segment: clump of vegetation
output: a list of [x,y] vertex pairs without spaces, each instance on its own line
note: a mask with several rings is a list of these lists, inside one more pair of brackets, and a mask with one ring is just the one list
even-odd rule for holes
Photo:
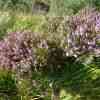
[[27,32],[20,32],[22,33],[18,32],[13,33],[7,34],[9,35],[5,38],[3,39],[5,40],[0,41],[0,66],[3,68],[11,69],[15,69],[19,66],[20,68],[20,66],[25,67],[26,65],[28,69],[28,65],[30,68],[30,64],[31,66],[33,62],[33,56],[31,44],[32,40],[32,35],[29,31],[27,35]]
[[[0,41],[0,68],[5,70],[0,70],[0,99],[7,100],[29,100],[33,99],[54,100],[88,100],[86,99],[93,100],[99,100],[100,96],[97,95],[100,94],[99,86],[100,88],[100,45],[100,12],[95,10],[100,8],[99,6],[100,4],[98,0],[40,0],[0,0],[0,7],[5,13],[0,13],[0,38],[3,38]],[[13,69],[18,72],[15,74],[11,72],[12,68]],[[88,6],[89,8],[82,9]],[[5,33],[7,35],[4,37]],[[6,72],[7,68],[9,70]]]
[[14,24],[14,20],[15,20],[14,16],[11,15],[7,12],[0,12],[0,39],[4,39],[2,38],[6,35],[9,28],[13,28],[12,27]]
[[6,31],[11,32],[19,31],[20,29],[20,31],[29,30],[33,32],[39,32],[38,27],[40,27],[43,22],[44,22],[45,18],[43,15],[35,15],[31,16],[29,13],[29,15],[25,14],[26,15],[20,14],[21,15],[17,15],[16,14],[15,19],[13,26],[11,27]]
[[100,33],[99,35],[100,29],[100,13],[94,9],[92,8],[86,8],[79,12],[79,14],[75,15],[70,19],[69,24],[70,30],[71,30],[69,34],[68,33],[68,37],[67,39],[70,53],[74,54],[75,55],[80,55],[88,53],[93,54],[93,53],[99,56],[100,54],[100,48],[98,44],[97,44],[100,40]]
[[14,96],[16,96],[18,91],[17,90],[16,80],[13,72],[6,70],[1,70],[0,68],[0,97],[6,98],[2,100],[8,99],[8,100],[12,97],[13,100]]

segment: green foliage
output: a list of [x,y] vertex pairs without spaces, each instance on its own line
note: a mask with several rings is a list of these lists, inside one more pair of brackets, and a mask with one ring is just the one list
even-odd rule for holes
[[77,12],[81,9],[87,5],[89,0],[59,0],[59,3],[58,0],[51,0],[51,11],[50,9],[51,14],[56,15],[64,15],[68,14],[66,15],[72,14]]
[[[99,8],[100,4],[99,0],[59,0],[59,3],[58,0],[38,0],[38,2],[41,2],[46,4],[50,6],[50,12],[49,10],[48,14],[53,15],[60,15],[60,16],[68,14],[69,15],[75,13],[79,12],[78,11],[86,6],[93,6]],[[6,10],[6,11],[10,10],[14,10],[16,12],[23,12],[32,13],[33,9],[33,7],[32,7],[35,2],[37,2],[37,0],[0,0],[0,7],[2,10]]]
[[50,99],[51,97],[51,90],[49,86],[49,81],[46,76],[45,76],[39,72],[35,73],[37,72],[33,72],[32,77],[32,88],[33,86],[32,94],[35,99],[36,97],[39,98],[43,98],[45,100],[52,100]]
[[0,12],[0,40],[5,34],[6,36],[6,34],[8,30],[8,29],[12,27],[14,23],[14,16],[10,15],[8,14],[10,13],[4,12]]
[[29,30],[33,32],[38,31],[38,28],[44,20],[44,16],[40,16],[36,15],[38,16],[24,15],[18,15],[20,16],[16,16],[15,19],[14,25],[10,28],[8,30],[9,32],[20,31]]
[[9,97],[11,96],[12,98],[14,94],[16,97],[17,91],[16,81],[14,75],[11,71],[1,70],[0,71],[0,96],[3,97],[3,96],[6,97],[4,96]]
[[87,6],[91,6],[95,7],[100,8],[99,5],[100,5],[100,1],[98,0],[59,0],[59,3],[58,0],[50,0],[51,2],[50,8],[51,8],[49,13],[51,14],[49,15],[56,15],[60,16],[65,15],[69,15],[77,13],[79,10]]
[[2,10],[6,10],[6,11],[10,10],[14,11],[18,11],[21,12],[19,11],[24,12],[30,12],[30,10],[32,6],[32,0],[28,1],[29,0],[0,0],[0,7]]

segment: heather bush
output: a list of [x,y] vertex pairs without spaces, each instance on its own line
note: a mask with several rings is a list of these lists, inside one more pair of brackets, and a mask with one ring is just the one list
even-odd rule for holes
[[8,36],[4,38],[4,39],[0,41],[0,65],[2,68],[11,69],[15,69],[21,66],[23,69],[23,67],[27,69],[28,67],[29,69],[33,62],[33,56],[31,43],[32,41],[32,36],[31,32],[14,32],[16,33],[12,33],[8,34]]
[[69,50],[67,48],[67,51],[69,51],[69,55],[75,55],[77,56],[85,54],[89,54],[89,53],[93,55],[94,54],[96,54],[98,57],[100,54],[100,44],[99,46],[100,38],[100,13],[93,8],[86,8],[82,10],[77,14],[71,17],[68,24],[69,24],[70,29],[70,33],[68,35],[67,39]]

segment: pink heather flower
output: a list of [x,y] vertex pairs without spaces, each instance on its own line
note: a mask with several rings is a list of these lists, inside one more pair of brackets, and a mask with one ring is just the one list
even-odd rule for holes
[[[91,53],[93,54],[100,55],[100,12],[99,12],[94,9],[89,8],[87,9],[83,9],[82,12],[81,10],[79,14],[72,16],[73,17],[69,20],[70,26],[69,26],[71,30],[70,34],[68,34],[67,39],[68,47],[67,51],[69,54],[70,55],[79,55],[87,53]],[[97,43],[98,41],[99,43],[99,44]]]
[[33,33],[27,32],[16,32],[14,33],[7,34],[9,35],[3,39],[5,40],[1,40],[0,43],[0,66],[3,68],[11,68],[16,69],[18,65],[20,66],[22,61],[24,60],[25,63],[29,63],[31,67],[33,60],[33,56],[31,44],[32,40],[31,34]]

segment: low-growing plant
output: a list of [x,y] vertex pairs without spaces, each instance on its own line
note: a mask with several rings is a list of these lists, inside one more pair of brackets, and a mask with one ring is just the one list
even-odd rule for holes
[[93,8],[86,8],[82,10],[81,10],[79,14],[74,15],[70,20],[69,22],[70,32],[68,35],[67,39],[69,50],[68,49],[66,50],[70,52],[70,54],[78,56],[79,55],[83,55],[84,53],[84,55],[88,53],[89,55],[89,53],[93,55],[93,54],[99,56],[100,54],[100,45],[98,44],[100,41],[100,13]]
[[14,33],[7,34],[9,35],[1,41],[0,42],[0,65],[2,68],[11,69],[15,69],[21,66],[25,68],[26,65],[26,69],[31,67],[29,66],[32,65],[33,61],[33,56],[31,44],[32,40],[32,36],[31,32],[16,32]]
[[[12,97],[12,98],[17,95],[17,91],[18,93],[17,89],[16,80],[14,75],[16,75],[12,72],[7,70],[1,70],[0,68],[0,97],[3,97],[9,100],[10,97]],[[4,98],[4,100],[5,100],[5,99]]]

